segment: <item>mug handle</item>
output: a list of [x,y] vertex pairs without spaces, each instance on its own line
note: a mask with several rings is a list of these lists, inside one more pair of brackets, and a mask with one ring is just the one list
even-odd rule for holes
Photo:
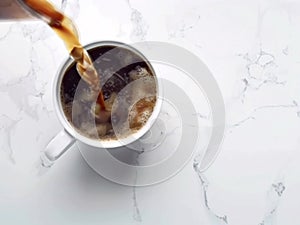
[[62,130],[49,142],[45,149],[42,153],[41,158],[43,166],[48,167],[49,167],[59,158],[75,143],[75,139],[65,130]]

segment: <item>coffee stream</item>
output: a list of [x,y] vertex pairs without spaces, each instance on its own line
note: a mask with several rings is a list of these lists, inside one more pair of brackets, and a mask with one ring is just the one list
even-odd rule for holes
[[103,111],[103,117],[106,111],[103,94],[100,87],[100,79],[96,70],[93,65],[91,58],[87,52],[80,43],[77,30],[72,20],[65,15],[55,7],[52,3],[47,0],[23,0],[27,5],[36,12],[43,17],[47,19],[49,25],[63,41],[70,55],[76,62],[76,67],[79,74],[84,81],[89,85],[92,92],[95,96],[96,101],[100,109],[98,113],[100,117]]
[[[69,122],[82,134],[87,137],[96,139],[109,140],[126,137],[131,134],[137,131],[145,124],[152,113],[156,102],[156,83],[151,69],[141,56],[124,48],[120,48],[113,54],[108,55],[109,62],[103,61],[101,65],[103,69],[103,74],[99,74],[93,65],[91,58],[79,41],[77,29],[71,19],[66,16],[60,11],[48,0],[22,0],[27,6],[40,16],[42,20],[46,21],[49,25],[63,41],[70,55],[76,63],[76,68],[67,70],[68,76],[63,76],[61,96],[63,110]],[[76,93],[80,95],[80,101],[74,99],[75,95],[69,85],[74,83],[77,78],[82,79],[88,84],[87,87],[83,87],[76,89]],[[105,70],[111,69],[116,65],[122,65],[125,67],[112,75],[105,83],[102,88],[100,82],[100,76],[103,81],[106,76]],[[106,52],[106,48],[110,48],[113,46],[105,46],[94,50]],[[90,54],[93,56],[94,49],[90,49]],[[126,86],[126,91],[121,91]],[[112,105],[116,106],[112,111]],[[113,123],[117,130],[113,129]],[[123,97],[117,98],[118,94]]]

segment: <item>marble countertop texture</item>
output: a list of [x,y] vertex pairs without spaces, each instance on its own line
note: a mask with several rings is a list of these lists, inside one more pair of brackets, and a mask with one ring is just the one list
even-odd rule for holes
[[53,109],[51,82],[60,65],[68,55],[63,44],[46,25],[38,21],[0,22],[0,132],[0,223],[8,225],[75,225],[124,224],[163,225],[187,224],[194,225],[300,225],[299,211],[300,205],[300,93],[300,0],[255,0],[251,1],[227,0],[165,0],[161,1],[131,0],[66,0],[64,4],[65,10],[74,19],[80,31],[80,35],[83,45],[98,40],[114,40],[129,43],[146,40],[165,41],[186,48],[204,61],[215,77],[222,92],[226,107],[226,131],[220,154],[210,168],[199,174],[193,166],[193,159],[174,177],[160,184],[140,188],[122,186],[106,180],[91,170],[75,147],[67,153],[45,174],[39,174],[37,169],[40,153],[51,139],[62,129]]

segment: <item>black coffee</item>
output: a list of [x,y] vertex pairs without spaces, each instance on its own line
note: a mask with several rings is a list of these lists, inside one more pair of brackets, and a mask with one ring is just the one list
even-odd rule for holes
[[103,94],[106,111],[102,111],[96,102],[97,96],[94,95],[87,83],[82,80],[77,71],[75,61],[68,67],[63,77],[61,85],[61,100],[63,110],[69,122],[82,134],[90,138],[101,140],[123,138],[137,131],[144,126],[151,115],[156,104],[157,84],[151,67],[144,57],[139,54],[132,51],[125,47],[118,47],[111,45],[106,45],[87,50],[90,56],[94,62],[94,66],[103,85],[101,90]]

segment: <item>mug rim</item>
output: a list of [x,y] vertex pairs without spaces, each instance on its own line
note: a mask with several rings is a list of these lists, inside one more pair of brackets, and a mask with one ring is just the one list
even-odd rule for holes
[[62,108],[60,93],[61,89],[61,85],[62,79],[66,71],[71,65],[74,61],[70,56],[63,62],[56,74],[53,85],[54,100],[54,104],[55,110],[60,122],[63,126],[66,132],[68,133],[78,141],[78,140],[88,145],[99,148],[116,148],[128,145],[142,137],[151,128],[158,116],[161,108],[162,100],[161,98],[162,94],[162,85],[153,67],[149,61],[140,51],[133,47],[125,43],[114,41],[96,41],[83,46],[86,50],[93,49],[93,48],[107,45],[124,48],[137,54],[147,63],[152,72],[156,82],[156,100],[154,108],[151,115],[143,126],[135,132],[130,134],[124,138],[119,138],[115,140],[108,139],[108,140],[95,139],[89,138],[79,133],[67,119]]

